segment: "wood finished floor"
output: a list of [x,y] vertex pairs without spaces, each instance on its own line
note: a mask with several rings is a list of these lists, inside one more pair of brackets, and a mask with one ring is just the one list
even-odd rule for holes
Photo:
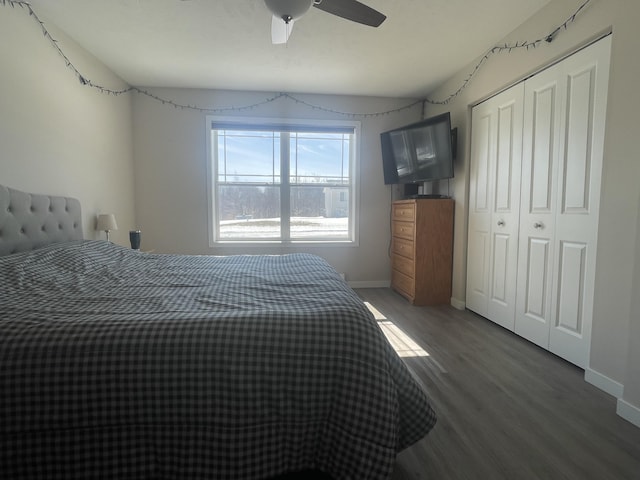
[[640,429],[616,415],[616,399],[584,381],[584,371],[471,312],[457,310],[450,306],[414,307],[390,289],[356,289],[359,295],[415,340],[430,356],[405,358],[406,363],[425,386],[438,416],[438,422],[428,436],[399,454],[392,480],[447,480],[451,479],[514,480],[542,479],[595,480],[640,480]]

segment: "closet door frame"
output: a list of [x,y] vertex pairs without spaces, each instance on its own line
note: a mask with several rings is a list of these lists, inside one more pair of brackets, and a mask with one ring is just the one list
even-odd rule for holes
[[[601,181],[611,42],[609,35],[472,108],[467,266],[467,307],[582,368],[589,366]],[[521,148],[509,163],[511,173],[518,176],[517,183],[512,176],[507,182],[500,173],[501,145],[505,130],[500,128],[501,109],[519,88],[521,93],[512,110],[521,112],[520,144],[516,139],[509,144],[514,152]],[[504,198],[505,184],[516,194],[517,213],[506,218],[499,199]],[[518,230],[508,233],[500,227],[513,225],[514,219]],[[517,257],[512,262],[508,260],[513,253]]]

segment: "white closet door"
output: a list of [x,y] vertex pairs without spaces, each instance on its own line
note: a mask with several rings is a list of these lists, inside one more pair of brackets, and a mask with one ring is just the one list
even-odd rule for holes
[[472,114],[471,172],[468,239],[467,307],[510,330],[514,330],[514,319],[516,291],[520,173],[522,142],[523,96],[524,86],[519,84],[474,107]]
[[559,65],[544,70],[525,82],[523,143],[518,272],[517,278],[518,290],[516,307],[515,332],[547,350],[549,343],[549,332],[552,319],[552,296],[556,192],[560,133],[559,128],[562,122],[562,98],[563,90],[558,79]]
[[523,149],[520,243],[515,331],[522,336],[583,368],[587,367],[589,355],[602,163],[611,38],[606,37],[525,82],[525,111]]
[[562,125],[558,174],[558,192],[555,234],[554,261],[555,272],[552,302],[554,317],[550,332],[549,350],[584,369],[588,366],[591,340],[591,332],[602,167],[611,40],[610,36],[571,56],[562,63],[562,83],[565,89],[563,110],[566,114]]

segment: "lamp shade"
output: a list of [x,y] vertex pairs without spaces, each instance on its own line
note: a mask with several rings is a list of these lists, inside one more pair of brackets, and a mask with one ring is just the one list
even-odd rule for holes
[[114,214],[99,214],[97,222],[96,230],[109,231],[113,230],[117,230],[117,225],[116,220]]

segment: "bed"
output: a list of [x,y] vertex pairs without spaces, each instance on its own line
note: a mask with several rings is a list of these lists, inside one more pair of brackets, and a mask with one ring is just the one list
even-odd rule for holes
[[72,198],[35,195],[0,186],[0,478],[86,479],[93,478],[214,479],[263,479],[300,471],[322,472],[337,480],[390,479],[396,453],[424,437],[437,421],[427,396],[384,337],[367,308],[327,262],[312,254],[215,256],[147,254],[104,241],[83,240],[80,203]]

